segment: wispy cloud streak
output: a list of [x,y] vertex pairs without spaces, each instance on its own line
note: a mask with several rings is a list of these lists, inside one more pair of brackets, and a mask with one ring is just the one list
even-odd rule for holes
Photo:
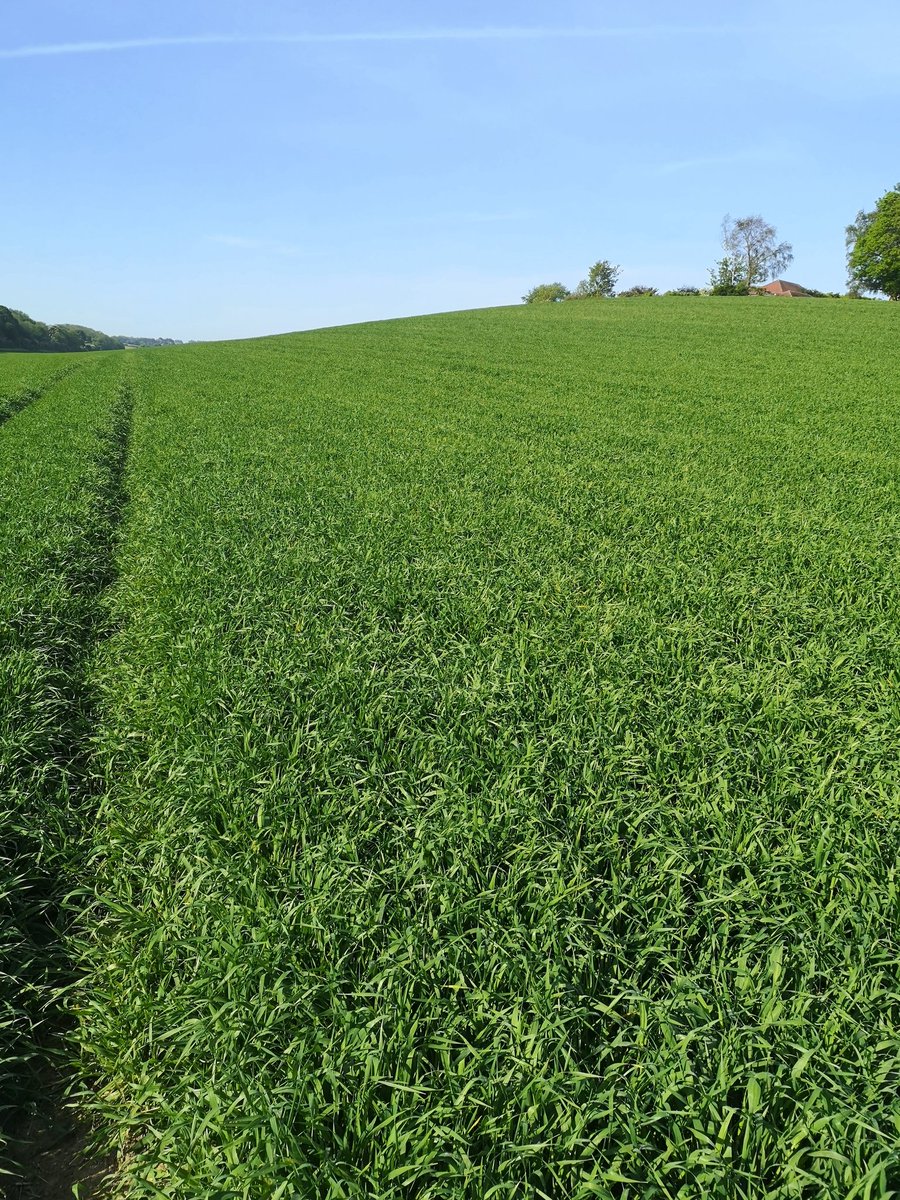
[[652,39],[686,36],[731,36],[756,32],[747,28],[731,26],[698,26],[653,25],[649,26],[582,28],[522,27],[490,27],[467,29],[439,29],[321,33],[311,32],[254,35],[206,34],[43,44],[0,49],[0,60],[97,54],[176,47],[275,45],[317,45],[367,43],[461,42],[502,41]]

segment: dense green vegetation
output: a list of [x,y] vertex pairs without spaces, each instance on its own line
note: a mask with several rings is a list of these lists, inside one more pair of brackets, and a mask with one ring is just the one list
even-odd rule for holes
[[122,349],[127,347],[172,345],[179,344],[174,339],[112,336],[84,326],[68,324],[49,325],[35,320],[23,312],[0,305],[0,352],[11,351],[36,352],[73,352]]
[[847,227],[848,270],[852,287],[858,290],[884,294],[889,300],[900,301],[900,183],[894,189],[887,192],[879,199],[874,210],[870,212],[862,210],[857,214],[856,220]]
[[35,320],[24,313],[0,305],[0,351],[67,352],[120,349],[122,345],[120,340],[86,327],[74,325],[48,325]]
[[29,355],[4,357],[0,371],[0,425],[21,409],[31,405],[53,383],[67,374],[74,368],[70,359],[33,358]]
[[63,944],[62,898],[75,880],[84,809],[87,740],[92,723],[86,679],[86,656],[98,634],[97,596],[111,564],[111,550],[104,540],[104,494],[108,473],[108,431],[114,424],[115,374],[97,359],[86,365],[54,362],[52,374],[42,359],[5,359],[0,370],[0,397],[5,388],[17,403],[0,411],[7,418],[0,431],[0,831],[0,1166],[16,1113],[46,1089],[39,1051],[47,1047],[53,1024],[49,995],[70,976]]
[[[0,429],[9,451],[51,455],[52,427],[85,401],[84,448],[65,468],[83,499],[64,514],[77,562],[92,560],[76,531],[98,525],[100,558],[117,564],[89,590],[75,675],[90,692],[90,730],[77,726],[63,760],[83,764],[74,817],[58,795],[68,881],[78,874],[78,932],[63,942],[79,984],[66,994],[87,1095],[124,1148],[123,1173],[138,1196],[391,1198],[886,1197],[900,1188],[900,1013],[898,749],[900,354],[895,306],[658,299],[609,304],[588,301],[432,317],[249,342],[132,353],[126,362],[134,412],[128,448],[118,375],[71,375]],[[9,547],[9,579],[38,555],[24,612],[53,611],[56,550],[42,534]],[[111,426],[119,458],[84,475],[88,440]],[[44,706],[23,704],[22,737],[40,736]],[[56,684],[37,683],[38,694],[82,711]],[[28,669],[14,667],[8,688],[29,696]],[[68,484],[58,483],[41,500],[51,516]],[[35,503],[8,478],[15,506]]]

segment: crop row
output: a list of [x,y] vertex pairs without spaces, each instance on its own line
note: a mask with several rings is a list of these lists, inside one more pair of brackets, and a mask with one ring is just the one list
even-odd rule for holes
[[35,401],[52,385],[75,369],[75,365],[68,356],[62,360],[45,356],[0,355],[0,425],[19,411]]
[[59,1027],[55,990],[72,978],[64,944],[63,896],[78,880],[75,864],[87,789],[88,743],[93,723],[85,665],[100,626],[99,597],[112,569],[109,493],[123,400],[117,388],[122,365],[98,361],[41,371],[44,360],[20,359],[16,365],[32,380],[30,401],[0,427],[0,830],[0,1160],[5,1162],[36,1101],[46,1102],[48,1071],[45,1053]]

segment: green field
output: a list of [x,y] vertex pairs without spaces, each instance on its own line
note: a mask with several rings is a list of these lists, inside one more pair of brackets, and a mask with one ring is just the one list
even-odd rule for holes
[[75,1081],[121,1154],[121,1178],[137,1197],[410,1200],[879,1199],[900,1193],[900,305],[825,301],[656,299],[566,303],[435,316],[252,341],[91,356],[0,356],[0,718],[4,851],[0,863],[0,1084],[19,1109],[41,1083],[41,1053],[64,1039]]

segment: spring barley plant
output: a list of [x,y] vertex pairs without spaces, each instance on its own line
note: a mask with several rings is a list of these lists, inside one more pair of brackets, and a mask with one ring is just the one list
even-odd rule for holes
[[87,760],[84,744],[89,730],[85,658],[95,625],[94,594],[103,531],[106,433],[115,413],[112,363],[62,364],[34,356],[0,357],[0,388],[19,401],[7,410],[0,432],[0,1165],[5,1171],[16,1150],[9,1144],[24,1112],[45,1097],[47,1078],[42,1061],[57,1024],[52,994],[71,977],[63,944],[63,898],[76,879],[74,849],[79,841]]
[[128,360],[135,403],[107,639],[85,661],[92,702],[90,819],[82,818],[79,932],[66,947],[82,976],[69,998],[87,1095],[123,1146],[121,1185],[135,1196],[399,1200],[885,1198],[900,1190],[900,995],[898,991],[898,749],[900,369],[897,314],[890,306],[656,299],[454,314],[251,342],[134,353]]
[[83,1039],[107,1084],[99,1100],[127,1131],[135,1191],[161,1195],[487,1197],[888,1195],[898,1183],[897,808],[897,466],[895,314],[827,306],[787,311],[751,304],[474,314],[142,357],[131,476],[133,493],[116,601],[122,627],[99,668],[107,778],[94,847],[99,897],[84,945]]
[[13,415],[39,398],[47,388],[76,369],[77,364],[71,355],[52,355],[10,354],[0,354],[0,425],[10,419]]

